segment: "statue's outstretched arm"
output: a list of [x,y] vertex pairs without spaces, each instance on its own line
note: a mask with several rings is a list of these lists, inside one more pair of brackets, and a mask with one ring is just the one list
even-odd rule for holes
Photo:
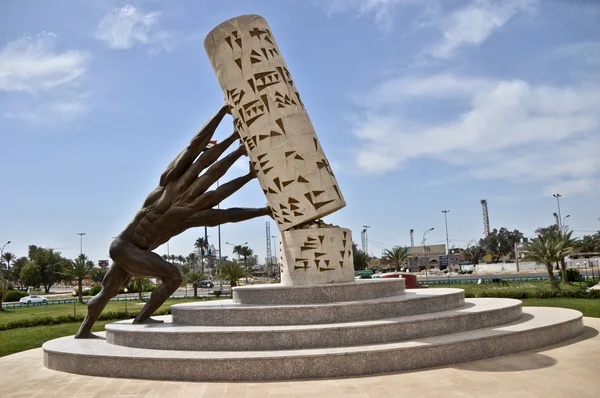
[[256,177],[254,170],[252,170],[245,175],[236,178],[222,185],[217,189],[206,192],[194,199],[191,206],[199,210],[212,208],[230,196],[237,191],[247,183]]
[[246,154],[246,150],[244,146],[240,145],[237,149],[218,161],[211,165],[206,172],[199,176],[192,184],[189,188],[186,197],[190,198],[193,200],[205,192],[212,185],[225,174],[230,167],[242,156]]
[[169,165],[160,177],[160,186],[166,186],[166,185],[182,176],[185,171],[190,167],[198,155],[205,149],[222,119],[229,112],[229,107],[226,103],[219,110],[199,131],[189,144]]
[[239,133],[235,130],[232,134],[221,142],[203,152],[200,156],[185,172],[182,179],[182,183],[187,187],[193,182],[204,169],[216,162],[221,155],[239,138]]
[[186,219],[187,228],[204,226],[211,227],[226,223],[237,222],[243,221],[262,216],[272,216],[271,210],[268,206],[261,208],[240,208],[218,209],[211,209],[203,210]]

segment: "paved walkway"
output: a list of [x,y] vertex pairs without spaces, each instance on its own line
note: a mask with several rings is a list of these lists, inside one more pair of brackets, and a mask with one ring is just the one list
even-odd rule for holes
[[427,370],[358,378],[308,381],[261,383],[198,383],[153,381],[101,378],[75,375],[44,369],[41,349],[36,349],[0,358],[0,397],[75,397],[79,398],[92,397],[237,397],[296,397],[361,397],[365,398],[386,397],[504,397],[541,397],[545,398],[564,397],[600,397],[600,318],[584,318],[585,328],[581,336],[568,342],[541,350]]

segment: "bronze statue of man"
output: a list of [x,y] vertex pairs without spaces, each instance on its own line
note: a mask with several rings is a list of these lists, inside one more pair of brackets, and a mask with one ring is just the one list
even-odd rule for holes
[[216,205],[256,177],[252,167],[247,174],[224,184],[216,189],[208,191],[211,186],[220,179],[237,159],[246,154],[246,148],[242,145],[219,161],[219,157],[239,138],[237,130],[224,140],[211,148],[206,148],[222,118],[230,112],[228,105],[224,105],[196,135],[189,144],[169,165],[160,178],[159,186],[148,195],[142,207],[128,226],[113,241],[108,252],[114,262],[103,280],[101,292],[89,301],[87,315],[75,338],[94,338],[91,328],[110,299],[117,295],[121,287],[127,283],[132,276],[161,278],[162,282],[152,293],[150,299],[135,318],[133,323],[145,323],[158,322],[149,317],[180,287],[182,276],[178,268],[152,251],[173,237],[192,227],[211,226],[240,221],[271,214],[270,207],[215,209]]

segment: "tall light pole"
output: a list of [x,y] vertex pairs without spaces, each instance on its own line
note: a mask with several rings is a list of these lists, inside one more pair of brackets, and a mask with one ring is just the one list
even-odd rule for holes
[[[0,261],[2,261],[3,255],[3,251],[6,245],[10,244],[11,242],[10,240],[8,241],[0,248]],[[1,262],[0,265],[2,264]],[[7,268],[8,270],[8,265]]]
[[[432,227],[424,232],[423,237],[422,243],[423,245],[423,257],[425,260],[426,248],[425,244],[426,242],[426,235],[427,233],[435,229]],[[425,264],[426,276],[426,283],[428,283],[428,269],[429,263],[427,262],[426,266]]]
[[364,248],[365,252],[367,255],[368,257],[368,229],[371,226],[363,225],[364,230]]
[[78,234],[80,237],[80,255],[82,255],[83,254],[82,247],[83,236],[87,234],[84,232],[79,233]]
[[443,210],[441,211],[444,215],[445,221],[446,242],[446,249],[447,265],[447,269],[450,270],[451,266],[450,256],[449,249],[449,238],[448,231],[447,214],[450,210]]
[[562,217],[561,214],[559,198],[563,196],[562,195],[557,193],[558,194],[553,194],[553,197],[555,197],[557,202],[558,213],[559,219],[559,229],[562,230],[562,225],[560,222],[562,221]]
[[279,256],[279,249],[278,249],[276,244],[277,238],[277,236],[273,235],[271,237],[273,240],[273,247],[275,252],[275,256],[277,269],[277,274],[278,276],[280,271]]

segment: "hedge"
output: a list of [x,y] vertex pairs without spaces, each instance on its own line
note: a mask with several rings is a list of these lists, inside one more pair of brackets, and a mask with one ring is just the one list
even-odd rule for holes
[[503,290],[485,291],[477,293],[465,292],[465,297],[468,298],[484,297],[495,298],[531,299],[540,298],[575,298],[600,299],[600,290],[592,290],[581,289],[577,290],[543,290],[535,291],[509,290]]
[[[43,317],[26,319],[10,322],[0,326],[0,331],[20,328],[41,326],[54,325],[68,323],[82,322],[84,319],[84,315],[60,315],[62,316],[50,317]],[[138,313],[131,313],[122,311],[124,312],[110,312],[102,313],[97,320],[120,320],[129,319],[135,317]],[[167,315],[171,313],[170,309],[159,311],[152,314],[156,316],[161,315]]]
[[20,299],[29,295],[28,293],[16,290],[9,290],[6,295],[5,299],[3,300],[6,302],[18,302]]

